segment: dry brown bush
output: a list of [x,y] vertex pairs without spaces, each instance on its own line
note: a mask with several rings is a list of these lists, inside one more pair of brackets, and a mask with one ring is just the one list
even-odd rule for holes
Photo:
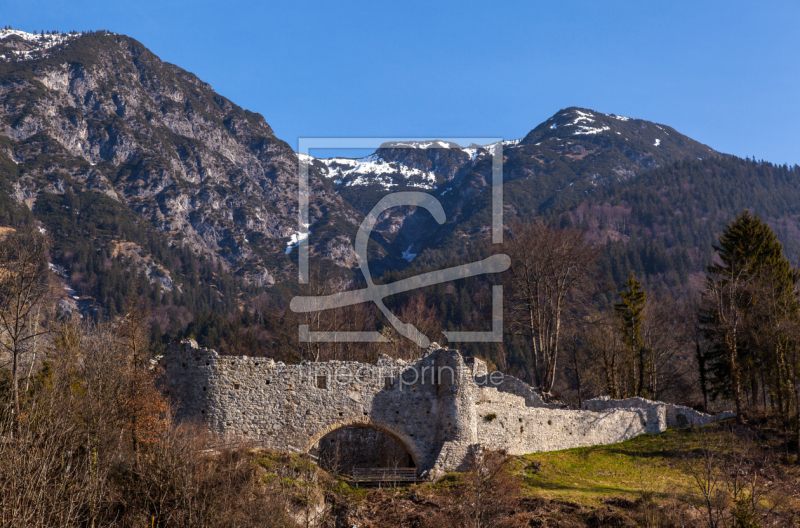
[[212,527],[291,526],[280,498],[259,482],[254,455],[241,448],[217,452],[208,450],[213,441],[203,427],[174,423],[167,402],[155,385],[155,377],[131,359],[130,343],[115,325],[91,325],[74,319],[62,324],[53,336],[41,369],[35,376],[28,392],[20,396],[18,420],[15,427],[12,410],[14,402],[9,390],[0,395],[0,526],[18,527],[57,526],[203,526]]

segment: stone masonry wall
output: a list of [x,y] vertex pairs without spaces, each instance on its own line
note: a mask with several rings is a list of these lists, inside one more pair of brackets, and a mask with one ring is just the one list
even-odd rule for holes
[[562,409],[563,405],[559,403],[549,403],[544,401],[540,393],[528,384],[521,380],[513,376],[496,371],[490,374],[488,370],[485,362],[477,358],[469,358],[466,362],[467,367],[471,369],[476,383],[482,387],[492,387],[501,392],[509,393],[524,398],[526,406],[531,407],[557,409]]
[[463,470],[470,449],[478,443],[476,410],[474,404],[474,384],[470,370],[466,366],[459,351],[441,349],[436,355],[436,364],[438,375],[438,443],[440,447],[434,466],[436,472],[444,471],[452,469]]
[[476,403],[478,419],[478,438],[481,445],[489,449],[505,449],[509,454],[516,455],[586,446],[611,444],[624,441],[645,433],[656,434],[666,430],[666,416],[663,408],[641,409],[616,409],[597,412],[581,410],[551,409],[528,407],[522,398],[490,388],[480,389],[480,397]]
[[[264,358],[221,356],[214,350],[199,348],[193,343],[184,343],[170,351],[158,363],[164,369],[166,389],[176,402],[178,419],[205,423],[214,432],[226,439],[244,438],[268,448],[297,452],[307,452],[327,433],[346,427],[370,427],[391,435],[405,446],[418,469],[429,470],[439,459],[442,444],[454,452],[460,452],[465,442],[475,442],[474,425],[463,431],[463,421],[470,419],[469,395],[457,391],[461,379],[450,380],[446,373],[442,396],[432,374],[439,354],[431,353],[419,361],[408,364],[383,356],[373,365],[354,362],[331,362],[300,365],[287,365]],[[456,372],[466,373],[461,356],[455,351],[441,350],[442,359],[451,362]],[[445,469],[456,469],[458,462],[454,457],[444,457],[449,465]]]
[[670,426],[701,425],[732,415],[709,416],[684,407],[641,399],[618,400],[598,399],[585,402],[583,410],[566,410],[544,402],[535,390],[518,379],[498,373],[487,374],[485,363],[477,359],[466,363],[459,352],[432,345],[422,359],[409,363],[382,355],[375,364],[336,361],[288,366],[266,358],[221,356],[190,341],[175,347],[155,364],[163,370],[165,388],[177,405],[177,419],[202,422],[223,439],[245,439],[262,447],[299,453],[311,451],[327,433],[350,427],[367,427],[390,435],[404,447],[423,476],[433,476],[446,471],[464,469],[467,455],[472,448],[506,449],[511,455],[620,442],[645,433],[658,434]]
[[644,398],[636,397],[618,400],[610,399],[607,395],[583,402],[582,409],[598,411],[600,410],[634,408],[650,409],[657,407],[664,407],[667,419],[667,428],[688,427],[702,426],[714,422],[735,417],[735,413],[727,411],[714,415],[706,414],[685,406],[650,400]]
[[559,403],[549,403],[545,402],[540,394],[531,386],[515,377],[498,372],[483,377],[476,377],[476,381],[479,385],[493,388],[500,392],[511,394],[523,398],[527,407],[554,409],[564,409],[563,405]]

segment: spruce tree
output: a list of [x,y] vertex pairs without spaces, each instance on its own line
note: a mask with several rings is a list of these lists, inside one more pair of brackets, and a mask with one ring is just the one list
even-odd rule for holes
[[726,226],[713,247],[717,254],[717,261],[708,267],[704,305],[699,314],[699,328],[711,344],[702,377],[707,376],[713,398],[724,396],[734,400],[739,415],[742,411],[743,399],[748,388],[751,403],[757,406],[759,398],[759,378],[769,385],[775,360],[774,347],[766,345],[764,338],[777,323],[776,314],[781,313],[783,317],[797,312],[795,289],[798,279],[798,272],[783,255],[782,245],[773,230],[758,217],[745,210]]
[[624,285],[624,289],[619,292],[622,302],[615,304],[614,309],[620,321],[623,342],[625,343],[629,357],[628,376],[628,384],[636,396],[642,396],[644,391],[644,375],[646,368],[646,355],[642,333],[642,327],[644,319],[644,310],[646,306],[646,294],[639,281],[634,278],[632,271]]
[[754,276],[763,270],[768,269],[787,282],[793,274],[792,268],[788,260],[783,257],[782,250],[782,245],[772,229],[757,216],[745,211],[736,217],[730,224],[726,225],[718,239],[718,244],[713,246],[718,255],[720,263],[715,263],[708,267],[709,273],[713,275],[728,271],[733,268],[741,267],[745,275]]

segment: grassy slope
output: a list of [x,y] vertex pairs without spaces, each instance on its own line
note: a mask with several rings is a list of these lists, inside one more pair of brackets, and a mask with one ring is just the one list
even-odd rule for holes
[[[778,456],[780,450],[761,433],[759,442],[743,428],[724,422],[699,429],[676,429],[657,435],[644,435],[623,443],[513,457],[510,471],[522,477],[510,490],[487,492],[495,512],[512,525],[515,520],[533,526],[585,527],[614,526],[704,526],[703,512],[688,505],[703,507],[686,464],[698,465],[701,447],[713,445],[731,453],[735,436],[738,450],[755,459],[764,447]],[[327,521],[338,525],[439,527],[456,525],[471,515],[474,493],[467,474],[451,473],[436,482],[396,488],[353,488],[347,482],[347,476],[329,474],[323,471],[312,486],[321,486],[332,508],[327,515]],[[766,484],[767,496],[759,501],[765,510],[777,503],[777,508],[764,525],[794,526],[792,512],[800,511],[800,496],[797,492],[800,472],[797,464],[789,465],[776,459],[758,473],[760,482]],[[268,452],[259,459],[265,485],[282,487],[284,495],[294,497],[293,504],[301,506],[308,484],[301,474],[315,468],[313,463],[295,455]]]
[[[697,455],[700,447],[700,438],[689,429],[672,429],[658,435],[643,435],[623,443],[533,454],[520,457],[528,466],[535,462],[541,463],[540,470],[536,473],[528,469],[523,479],[526,494],[537,497],[571,502],[589,507],[600,507],[610,496],[634,501],[641,498],[643,493],[652,494],[656,501],[661,502],[677,497],[698,499],[693,478],[686,470],[687,459]],[[711,425],[706,429],[712,440],[724,434],[724,425]],[[800,510],[800,497],[793,496],[788,504],[782,504],[782,508]],[[796,481],[798,472],[796,465],[786,476]],[[701,463],[695,459],[693,463]]]
[[529,493],[542,497],[569,501],[588,506],[600,506],[603,498],[620,497],[635,500],[641,496],[642,491],[653,491],[658,497],[680,489],[685,489],[691,485],[690,477],[679,466],[682,453],[691,448],[692,439],[688,430],[670,430],[658,435],[643,435],[623,443],[533,454],[522,457],[527,463],[540,462],[542,468],[535,474],[528,469],[523,481]]

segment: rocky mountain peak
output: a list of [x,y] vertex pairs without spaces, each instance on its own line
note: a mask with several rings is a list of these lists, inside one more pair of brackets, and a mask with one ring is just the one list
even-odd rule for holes
[[[105,32],[38,35],[12,30],[0,31],[0,110],[0,157],[2,194],[39,217],[53,235],[67,241],[78,214],[73,200],[139,224],[172,246],[186,248],[211,259],[253,287],[262,288],[294,278],[298,243],[308,243],[315,261],[334,265],[345,274],[356,268],[352,241],[363,216],[388,192],[419,190],[435,195],[447,212],[447,222],[440,226],[425,212],[403,207],[386,213],[374,230],[376,273],[405,267],[429,250],[446,253],[485,239],[492,173],[492,155],[500,144],[466,146],[444,140],[404,141],[385,143],[372,154],[360,159],[299,157],[273,133],[263,116],[241,108],[191,73],[164,62],[132,38]],[[611,180],[624,180],[673,160],[714,155],[714,151],[666,126],[576,107],[561,110],[520,140],[502,141],[507,207],[511,215],[526,216],[580,196]],[[298,229],[298,162],[308,162],[311,194],[309,224]],[[148,260],[143,240],[127,240],[110,230],[94,235],[97,248],[134,242],[142,249],[140,258],[125,257],[133,264],[149,262],[144,274],[164,263]],[[173,290],[180,291],[181,274],[172,273]],[[63,246],[64,256],[75,252]]]
[[579,107],[571,107],[558,112],[532,130],[520,143],[523,146],[533,145],[558,152],[567,151],[576,151],[580,148],[591,150],[595,147],[606,149],[616,149],[635,164],[645,168],[652,168],[667,162],[683,158],[702,158],[717,154],[714,150],[678,132],[671,127],[644,120],[612,114],[607,114]]

